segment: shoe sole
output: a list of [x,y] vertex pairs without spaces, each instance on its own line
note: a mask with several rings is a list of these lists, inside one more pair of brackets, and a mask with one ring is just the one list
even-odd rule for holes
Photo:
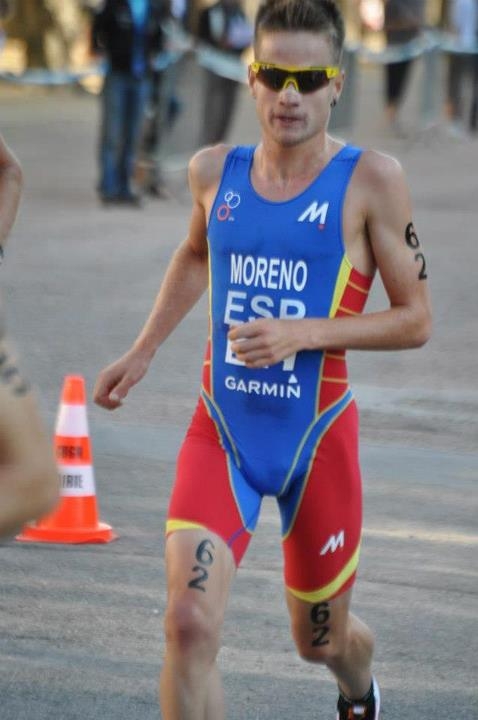
[[372,680],[373,686],[373,690],[375,701],[375,715],[374,720],[379,720],[380,708],[380,692],[378,684],[373,676]]
[[[380,710],[380,700],[381,702],[380,692],[378,684],[375,679],[375,677],[372,677],[372,681],[373,691],[375,703],[375,711],[373,720],[379,720]],[[336,720],[340,720],[339,714],[337,711]]]

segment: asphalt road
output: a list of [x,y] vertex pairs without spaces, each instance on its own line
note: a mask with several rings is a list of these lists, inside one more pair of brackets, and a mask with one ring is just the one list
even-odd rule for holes
[[[476,245],[478,142],[452,140],[438,127],[413,132],[406,141],[389,137],[380,126],[380,76],[370,69],[360,75],[353,128],[343,130],[342,135],[399,156],[410,178],[417,227],[426,250],[434,307],[434,337],[424,349],[402,353],[350,353],[350,371],[361,411],[365,514],[364,542],[354,608],[377,632],[376,673],[383,690],[383,720],[473,720],[478,717],[478,542],[477,519],[478,434]],[[206,332],[205,303],[201,302],[157,355],[150,372],[119,412],[112,415],[88,404],[100,514],[120,534],[118,541],[104,546],[28,545],[8,541],[0,545],[0,720],[132,720],[157,720],[156,683],[163,646],[161,618],[165,603],[163,525],[176,452],[195,402]],[[172,200],[147,202],[143,210],[102,209],[94,198],[97,99],[65,90],[45,91],[0,87],[1,130],[23,161],[27,188],[0,279],[10,326],[52,432],[64,376],[81,372],[90,394],[98,371],[128,347],[146,316],[171,253],[185,232],[190,205],[184,182],[183,158],[193,147],[199,97],[196,83],[183,79],[186,110],[168,145],[166,164]],[[266,500],[258,530],[233,588],[220,659],[226,688],[229,720],[314,720],[334,717],[335,685],[325,671],[299,661],[290,640],[282,588],[279,521],[274,502]],[[257,133],[251,107],[244,92],[231,139],[252,141]],[[419,76],[406,108],[407,121],[416,128]],[[380,307],[384,296],[377,282],[368,308]]]

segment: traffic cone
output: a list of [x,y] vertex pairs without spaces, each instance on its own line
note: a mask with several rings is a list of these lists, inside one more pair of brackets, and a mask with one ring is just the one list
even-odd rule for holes
[[47,516],[25,526],[16,539],[25,542],[67,543],[106,543],[118,538],[111,526],[99,521],[86,408],[86,397],[84,377],[71,375],[65,378],[56,423],[54,444],[60,483],[60,501],[56,508]]

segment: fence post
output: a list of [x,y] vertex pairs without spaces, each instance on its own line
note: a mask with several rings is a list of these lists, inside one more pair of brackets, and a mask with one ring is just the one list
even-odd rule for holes
[[441,109],[443,102],[443,85],[440,73],[440,62],[441,54],[440,49],[437,43],[433,42],[425,50],[423,54],[423,71],[421,101],[421,120],[424,127],[429,127],[437,122],[441,114]]
[[339,102],[336,107],[332,110],[329,125],[330,130],[354,127],[355,115],[357,76],[357,48],[354,46],[347,46],[344,50],[343,61],[342,66],[345,72],[345,83]]

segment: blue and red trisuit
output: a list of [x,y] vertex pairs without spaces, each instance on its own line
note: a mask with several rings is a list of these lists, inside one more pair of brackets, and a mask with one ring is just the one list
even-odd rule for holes
[[249,369],[233,355],[227,335],[232,326],[258,318],[330,318],[358,314],[363,310],[372,280],[354,269],[346,254],[342,234],[342,209],[347,188],[361,151],[346,145],[336,154],[309,187],[289,201],[273,202],[256,194],[250,179],[255,147],[236,147],[229,152],[208,224],[210,331],[204,363],[201,396],[178,458],[177,475],[170,502],[166,532],[187,528],[205,527],[225,540],[238,565],[255,529],[263,495],[275,495],[281,513],[285,584],[295,596],[311,602],[330,599],[352,585],[358,563],[362,520],[361,483],[358,456],[358,415],[348,381],[344,350],[302,351],[268,368]]

